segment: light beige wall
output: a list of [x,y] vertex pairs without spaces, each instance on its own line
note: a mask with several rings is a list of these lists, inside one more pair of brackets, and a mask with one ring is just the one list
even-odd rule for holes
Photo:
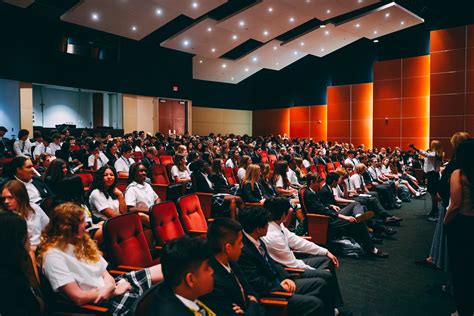
[[232,133],[240,135],[247,134],[252,135],[252,111],[209,108],[192,106],[192,134],[206,135],[212,132],[215,133],[227,134]]
[[31,83],[24,82],[20,82],[20,129],[26,129],[30,131],[30,136],[32,135],[33,127],[33,119],[32,121],[33,113],[33,89]]
[[154,134],[155,129],[156,113],[155,104],[156,98],[152,97],[151,97],[123,94],[123,127],[125,133],[129,133],[136,130],[137,131],[142,130]]

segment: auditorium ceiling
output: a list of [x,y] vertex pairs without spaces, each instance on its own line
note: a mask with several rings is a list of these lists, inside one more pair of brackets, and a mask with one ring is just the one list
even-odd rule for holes
[[278,71],[308,55],[323,57],[358,40],[366,40],[377,41],[380,37],[403,30],[424,22],[422,17],[409,10],[403,1],[391,2],[377,0],[176,0],[2,0],[4,2],[46,15],[57,15],[62,21],[109,33],[137,41],[155,42],[162,47],[192,54],[193,78],[198,79],[236,84],[249,77],[264,68]]

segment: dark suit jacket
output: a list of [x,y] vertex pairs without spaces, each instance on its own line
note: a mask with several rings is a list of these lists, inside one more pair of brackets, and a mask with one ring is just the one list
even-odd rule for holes
[[241,307],[245,311],[245,315],[264,315],[263,311],[258,303],[248,300],[247,296],[250,295],[257,296],[254,290],[248,282],[239,266],[233,262],[229,263],[232,270],[235,275],[239,280],[244,290],[246,299],[244,302],[240,288],[240,287],[233,276],[214,258],[209,259],[209,264],[214,270],[214,288],[213,292],[200,298],[202,301],[213,310],[217,306],[227,315],[236,315],[232,307],[234,303]]
[[213,174],[209,176],[209,180],[214,184],[214,192],[219,193],[227,193],[231,186],[227,183],[225,178],[224,175],[220,174]]
[[304,204],[306,208],[306,212],[310,213],[317,214],[325,215],[330,217],[329,223],[338,219],[338,213],[335,211],[327,207],[321,200],[318,194],[312,192],[308,187],[304,193]]
[[161,283],[163,284],[158,285],[153,296],[153,300],[148,311],[148,316],[165,315],[188,316],[194,316],[194,313],[183,304],[175,295],[171,289],[167,286],[166,282]]
[[257,182],[254,185],[254,189],[253,191],[250,183],[247,183],[243,185],[241,193],[241,196],[244,201],[244,202],[257,203],[261,201],[264,197],[262,194],[264,194],[264,188],[260,187],[260,191],[257,186],[260,186]]
[[[272,266],[275,273],[269,267],[264,257],[260,253],[253,243],[244,235],[243,238],[243,247],[241,256],[238,262],[238,264],[244,273],[247,279],[250,284],[261,297],[275,290],[283,290],[279,284],[283,280],[289,277],[289,274],[284,270],[282,266],[269,257],[269,261]],[[261,242],[264,248],[266,248],[263,242]]]
[[329,205],[331,204],[336,205],[336,203],[332,189],[328,186],[330,185],[325,184],[319,191],[318,194],[321,201],[324,205]]
[[0,141],[0,157],[4,157],[7,156],[7,153],[11,153],[12,151],[12,147],[11,140],[5,137],[3,137],[3,141]]
[[205,178],[200,171],[195,171],[197,172],[193,172],[192,176],[194,183],[196,191],[199,192],[214,193],[214,189],[210,187],[208,183]]
[[37,188],[40,194],[42,199],[44,199],[47,197],[55,195],[53,193],[43,180],[39,177],[35,176],[32,179],[32,181],[33,185]]

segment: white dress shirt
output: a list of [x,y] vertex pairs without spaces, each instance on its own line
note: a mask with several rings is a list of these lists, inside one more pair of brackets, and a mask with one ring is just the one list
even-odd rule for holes
[[200,310],[200,308],[196,301],[193,301],[186,298],[177,294],[174,295],[186,306],[186,307],[192,311],[196,312]]
[[354,158],[350,159],[352,158],[346,158],[344,162],[344,164],[350,164],[354,166],[355,168],[355,165],[359,164],[359,163],[358,159]]
[[30,157],[31,155],[31,149],[32,145],[29,139],[22,141],[18,139],[14,142],[13,149],[13,150],[16,156],[25,156]]
[[26,187],[29,198],[30,203],[39,203],[42,199],[41,195],[39,191],[33,183],[33,182],[32,178],[29,182],[25,182],[21,180],[15,176],[15,179],[23,183],[25,186]]
[[52,155],[55,155],[56,151],[61,149],[61,145],[59,144],[57,144],[53,142],[49,144],[49,147]]
[[40,143],[40,144],[36,146],[33,152],[33,158],[35,158],[39,156],[43,153],[47,153],[51,154],[51,150],[49,146],[47,147],[42,143]]
[[328,250],[325,248],[321,247],[291,232],[282,224],[279,225],[274,222],[270,222],[269,225],[267,235],[261,238],[265,244],[268,252],[272,259],[286,267],[304,269],[315,269],[310,266],[305,264],[303,261],[296,258],[293,252],[297,252],[315,255],[327,256]]
[[131,165],[135,163],[134,159],[132,158],[128,158],[128,159],[123,156],[121,157],[115,161],[114,165],[114,169],[115,167],[117,173],[122,172],[128,173]]
[[296,175],[295,171],[290,168],[289,169],[287,172],[287,177],[290,183],[291,184],[296,185],[300,185],[298,181],[297,175]]

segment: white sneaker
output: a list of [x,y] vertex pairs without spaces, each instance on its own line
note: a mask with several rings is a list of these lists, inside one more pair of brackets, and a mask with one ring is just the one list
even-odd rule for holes
[[403,200],[400,200],[397,196],[396,201],[396,203],[400,203],[401,205],[402,201]]

